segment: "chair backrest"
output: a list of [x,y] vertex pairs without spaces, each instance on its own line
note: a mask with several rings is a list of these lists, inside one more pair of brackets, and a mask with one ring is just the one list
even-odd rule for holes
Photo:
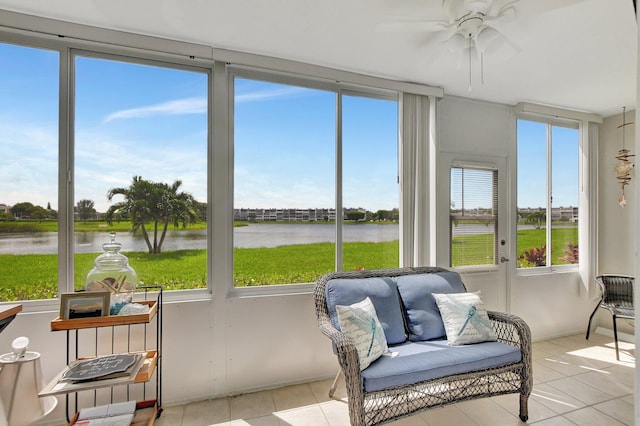
[[635,280],[633,276],[613,274],[604,274],[597,277],[596,280],[602,288],[603,298],[601,305],[613,307],[633,308],[633,291]]

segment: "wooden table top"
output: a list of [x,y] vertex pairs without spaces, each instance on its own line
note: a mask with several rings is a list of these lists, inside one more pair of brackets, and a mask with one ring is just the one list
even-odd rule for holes
[[22,305],[20,304],[10,304],[6,305],[1,305],[0,308],[0,321],[1,321],[12,316],[13,316],[22,311]]

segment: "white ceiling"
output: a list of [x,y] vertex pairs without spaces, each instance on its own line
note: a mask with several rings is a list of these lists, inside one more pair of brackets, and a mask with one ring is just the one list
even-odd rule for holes
[[636,102],[636,25],[632,0],[521,0],[516,3],[517,12],[514,19],[498,28],[521,50],[511,57],[489,56],[485,59],[484,85],[480,85],[478,68],[473,71],[473,90],[468,92],[469,74],[466,61],[459,66],[458,54],[451,52],[422,32],[389,30],[384,24],[423,19],[445,19],[442,9],[442,0],[106,0],[0,0],[0,9],[20,12],[85,24],[198,43],[210,46],[267,55],[399,80],[444,87],[445,93],[509,104],[526,101],[597,113],[606,116],[621,112],[622,105],[634,109]]

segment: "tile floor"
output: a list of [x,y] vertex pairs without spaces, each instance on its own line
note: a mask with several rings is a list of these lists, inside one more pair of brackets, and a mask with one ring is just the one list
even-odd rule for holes
[[[533,343],[534,388],[529,403],[529,423],[537,426],[592,425],[633,425],[635,345],[621,342],[620,361],[616,361],[612,338],[593,333],[588,342],[582,334]],[[341,426],[349,424],[344,387],[338,389],[333,399],[328,398],[327,392],[332,380],[325,380],[271,390],[177,406],[166,407],[156,426],[208,426],[215,425],[286,426],[319,425]],[[518,395],[507,395],[498,397],[469,401],[426,411],[389,424],[400,426],[448,425],[465,426],[485,425],[489,426],[522,425],[518,418]]]

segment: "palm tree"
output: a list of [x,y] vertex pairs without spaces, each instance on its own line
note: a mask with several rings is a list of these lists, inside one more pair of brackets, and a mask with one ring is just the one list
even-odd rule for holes
[[546,219],[546,212],[542,211],[536,211],[538,212],[533,212],[528,214],[525,218],[525,223],[533,225],[535,229],[540,229],[543,223],[545,223]]
[[[184,227],[196,221],[197,215],[192,195],[184,192],[178,192],[182,182],[178,179],[171,185],[144,180],[139,176],[134,176],[131,185],[127,188],[122,187],[109,189],[107,197],[110,202],[117,195],[122,195],[125,199],[110,206],[106,213],[107,223],[112,223],[114,217],[119,216],[128,217],[132,223],[132,232],[141,231],[150,254],[159,254],[170,222],[176,227],[180,224]],[[153,223],[153,242],[152,244],[146,224]],[[158,236],[159,226],[163,227],[159,241]]]

